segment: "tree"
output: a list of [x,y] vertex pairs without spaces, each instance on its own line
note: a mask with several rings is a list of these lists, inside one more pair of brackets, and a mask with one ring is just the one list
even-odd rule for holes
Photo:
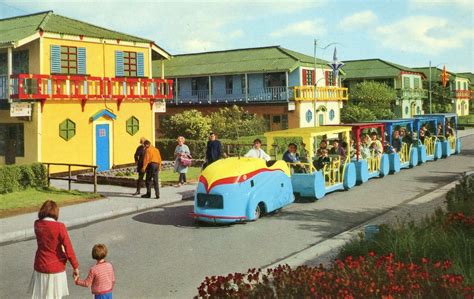
[[210,117],[211,121],[212,130],[217,133],[222,138],[236,139],[241,136],[250,135],[256,135],[264,132],[264,120],[256,115],[252,114],[240,107],[234,105],[228,109],[228,107],[222,108],[217,112],[212,113]]
[[167,120],[163,121],[165,136],[168,138],[175,138],[179,136],[184,136],[185,138],[199,140],[206,139],[211,130],[211,123],[210,118],[202,115],[202,113],[197,110],[193,109],[191,110],[187,110],[181,113],[176,114],[172,116]]
[[[452,95],[450,89],[449,91],[449,86],[444,88],[442,87],[441,83],[433,82],[431,88],[432,92],[431,96],[431,107],[433,113],[443,113],[452,111],[452,105],[451,100]],[[424,111],[430,112],[429,103],[430,105],[429,99],[424,102]]]
[[392,119],[396,115],[392,112],[392,108],[397,98],[397,95],[395,90],[386,84],[372,81],[365,81],[355,85],[349,92],[349,99],[351,103],[346,105],[343,109],[341,117],[342,121],[347,122],[350,120],[351,122],[358,121],[370,121],[378,119]]

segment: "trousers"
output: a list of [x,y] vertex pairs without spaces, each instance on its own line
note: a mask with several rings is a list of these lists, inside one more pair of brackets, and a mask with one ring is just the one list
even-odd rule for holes
[[156,197],[159,197],[159,190],[158,179],[159,165],[156,163],[149,163],[146,169],[146,176],[145,183],[147,191],[147,195],[151,195],[151,181],[153,178],[153,184],[155,192]]

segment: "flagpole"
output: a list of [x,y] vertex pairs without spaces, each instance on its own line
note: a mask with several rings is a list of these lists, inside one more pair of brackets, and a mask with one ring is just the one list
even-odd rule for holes
[[432,97],[431,82],[432,78],[431,77],[431,59],[429,62],[429,102],[430,114],[432,114]]
[[317,48],[317,39],[314,39],[314,79],[313,77],[314,83],[314,108],[313,112],[314,122],[314,127],[318,126],[317,125],[316,111],[317,99],[316,101],[317,95],[317,83],[316,79],[317,65],[317,60],[316,56]]

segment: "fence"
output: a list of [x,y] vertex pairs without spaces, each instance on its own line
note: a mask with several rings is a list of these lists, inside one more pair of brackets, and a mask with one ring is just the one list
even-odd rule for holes
[[[53,179],[60,180],[64,180],[68,181],[68,189],[70,192],[71,188],[71,182],[73,181],[77,181],[77,179],[73,178],[72,179],[72,174],[71,167],[76,166],[74,167],[92,168],[93,170],[93,174],[94,178],[93,182],[94,186],[94,193],[97,193],[97,167],[99,166],[93,165],[76,164],[62,163],[51,163],[43,162],[42,164],[46,165],[47,169],[48,188],[50,185],[50,180]],[[67,178],[59,177],[52,177],[50,173],[50,167],[51,165],[58,166],[67,166],[68,168],[68,176]]]

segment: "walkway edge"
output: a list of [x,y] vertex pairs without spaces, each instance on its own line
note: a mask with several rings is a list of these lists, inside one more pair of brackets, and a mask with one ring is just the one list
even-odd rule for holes
[[[178,199],[174,199],[167,201],[158,201],[155,203],[150,203],[138,205],[121,209],[118,209],[97,214],[72,220],[68,220],[62,221],[68,229],[73,229],[77,227],[110,219],[147,210],[164,206],[186,200],[192,199],[194,196],[194,191],[189,191]],[[24,229],[13,232],[6,233],[0,235],[0,246],[3,245],[29,240],[35,238],[33,224],[32,227],[28,229]]]
[[[326,256],[340,249],[341,247],[354,238],[362,231],[365,225],[376,223],[383,223],[383,219],[389,214],[395,213],[404,206],[414,205],[422,203],[426,203],[445,195],[457,184],[459,183],[460,179],[458,179],[420,197],[416,198],[381,215],[379,215],[357,226],[343,232],[329,239],[323,241],[301,251],[267,266],[264,267],[264,270],[278,266],[278,265],[287,264],[292,267],[296,267],[315,260],[316,258]],[[473,174],[474,170],[466,173],[468,175]]]

